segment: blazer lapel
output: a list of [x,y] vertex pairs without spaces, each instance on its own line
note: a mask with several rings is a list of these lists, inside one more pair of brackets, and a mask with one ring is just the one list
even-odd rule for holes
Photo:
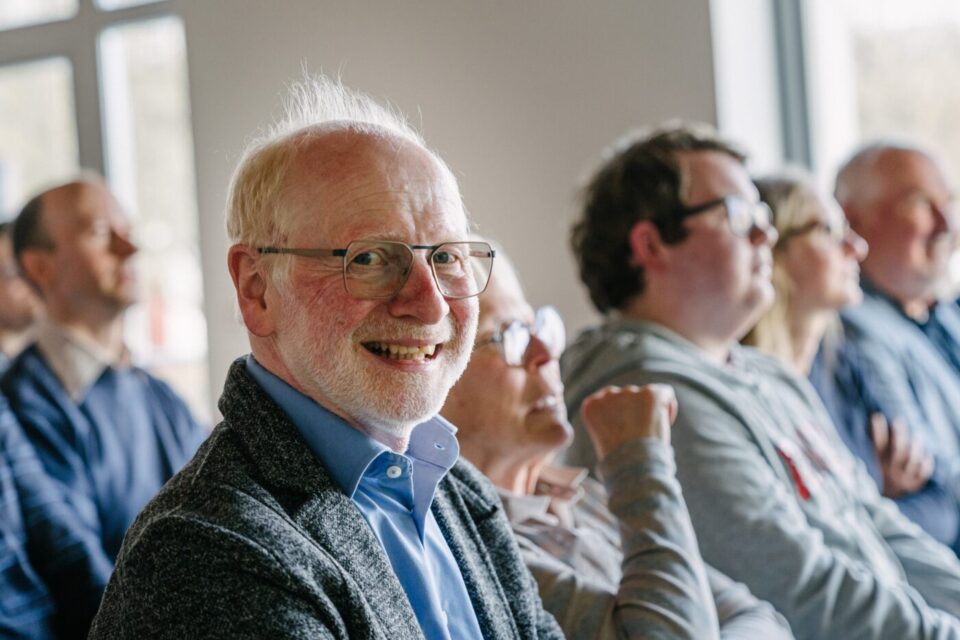
[[376,620],[383,636],[393,638],[423,638],[416,616],[382,546],[353,502],[331,483],[325,490],[314,492],[293,516],[296,523],[331,556],[341,565],[345,576],[356,583],[363,596],[362,604],[370,618]]
[[355,620],[374,620],[378,628],[376,636],[422,640],[423,636],[409,601],[382,547],[357,507],[335,484],[283,412],[247,374],[242,358],[231,366],[220,403],[220,409],[226,419],[236,430],[267,489],[285,508],[294,522],[331,557],[342,567],[344,580],[355,583],[364,597],[355,604],[365,612]]
[[[449,473],[440,486],[447,489],[437,492],[432,509],[442,532],[460,569],[478,621],[485,638],[494,639],[516,638],[520,636],[510,611],[504,611],[504,603],[509,602],[502,588],[492,560],[487,551],[485,540],[496,542],[499,536],[496,532],[487,532],[484,527],[498,509],[497,505],[492,505]],[[458,490],[448,490],[451,484],[456,486]]]

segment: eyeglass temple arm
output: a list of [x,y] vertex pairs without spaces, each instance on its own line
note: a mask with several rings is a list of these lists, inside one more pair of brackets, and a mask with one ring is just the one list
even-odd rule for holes
[[259,254],[283,254],[300,256],[305,257],[341,257],[346,255],[346,249],[303,249],[276,247],[269,246],[267,247],[258,247],[257,250]]

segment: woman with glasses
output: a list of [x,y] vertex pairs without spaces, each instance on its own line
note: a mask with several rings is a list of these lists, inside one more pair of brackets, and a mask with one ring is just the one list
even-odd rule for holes
[[556,465],[552,460],[573,438],[565,408],[558,359],[565,345],[565,330],[558,312],[550,307],[532,310],[506,257],[499,249],[490,283],[480,298],[480,319],[475,351],[463,376],[451,391],[441,414],[455,424],[462,454],[495,483],[527,564],[536,579],[544,604],[570,638],[791,638],[786,624],[770,606],[753,598],[746,589],[703,564],[677,479],[670,441],[670,424],[678,409],[671,388],[662,385],[602,389],[583,402],[584,419],[597,452],[603,484],[587,477],[587,470]]
[[[880,404],[869,379],[863,377],[863,372],[843,365],[849,359],[836,357],[845,345],[837,311],[848,305],[858,304],[863,296],[859,282],[859,263],[867,256],[867,243],[849,227],[842,211],[834,199],[819,192],[810,177],[800,172],[788,172],[755,180],[761,197],[771,208],[779,239],[773,250],[774,264],[772,278],[776,293],[776,302],[743,341],[787,361],[799,372],[810,377],[821,396],[848,447],[864,461],[884,495],[893,498],[902,498],[901,507],[908,516],[912,515],[909,497],[919,491],[931,494],[938,490],[927,485],[933,469],[932,459],[915,443],[900,420],[880,413]],[[861,396],[851,403],[838,392],[839,388],[856,390]],[[922,500],[935,499],[934,495],[923,495]]]

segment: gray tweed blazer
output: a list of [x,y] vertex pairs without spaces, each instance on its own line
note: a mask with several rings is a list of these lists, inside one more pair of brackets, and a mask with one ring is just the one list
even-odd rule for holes
[[[395,640],[423,638],[413,611],[381,545],[356,507],[333,482],[283,413],[247,374],[241,359],[231,367],[219,405],[224,418],[191,462],[161,490],[129,529],[89,638],[379,638]],[[523,563],[494,488],[477,470],[461,459],[439,484],[432,510],[460,568],[485,638],[563,638],[554,619],[544,611],[535,584]]]

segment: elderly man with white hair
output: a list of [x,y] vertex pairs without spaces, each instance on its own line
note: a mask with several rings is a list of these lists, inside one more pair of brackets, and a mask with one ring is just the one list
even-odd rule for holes
[[[835,349],[823,351],[816,360],[810,375],[850,449],[869,467],[876,482],[884,481],[884,471],[877,461],[877,454],[909,471],[922,466],[927,455],[910,454],[910,440],[916,451],[932,456],[935,462],[927,480],[915,490],[892,493],[901,511],[941,542],[960,554],[960,311],[953,303],[939,300],[957,238],[958,223],[954,187],[945,168],[933,152],[908,142],[876,141],[856,151],[837,173],[836,195],[852,228],[869,243],[870,250],[862,264],[864,304],[842,310],[844,339]],[[885,417],[894,428],[874,430],[866,416],[876,413]]]
[[477,325],[478,295],[487,284],[494,254],[488,244],[472,241],[458,186],[448,167],[399,116],[327,79],[298,84],[287,118],[247,151],[235,174],[228,203],[229,267],[253,352],[232,365],[219,405],[225,417],[191,463],[150,504],[130,529],[92,632],[91,638],[188,637],[381,638],[560,638],[562,634],[541,603],[523,563],[494,489],[474,468],[459,460],[455,429],[436,414],[468,361]]

